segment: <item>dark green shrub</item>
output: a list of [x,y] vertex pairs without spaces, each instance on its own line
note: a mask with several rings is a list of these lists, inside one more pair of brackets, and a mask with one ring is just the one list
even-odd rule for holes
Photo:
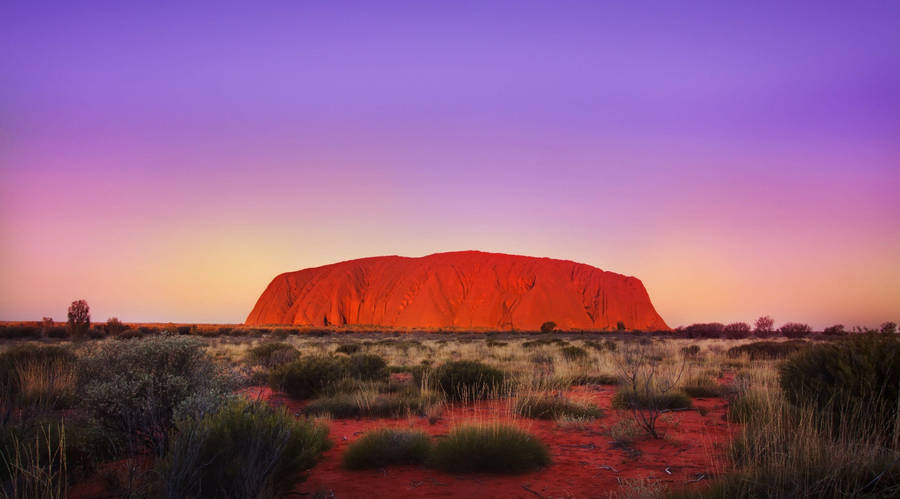
[[541,419],[556,419],[564,417],[591,419],[602,417],[603,413],[600,409],[593,405],[574,402],[565,397],[545,396],[531,397],[526,396],[517,398],[516,409],[516,413],[525,417]]
[[612,407],[619,409],[643,409],[666,410],[690,408],[692,404],[691,399],[687,394],[677,391],[672,391],[660,394],[640,392],[636,392],[628,390],[619,390],[614,396],[612,402]]
[[469,425],[457,427],[451,430],[446,438],[441,440],[434,446],[428,463],[442,471],[455,472],[521,473],[534,470],[550,464],[550,457],[546,446],[532,435],[514,426],[508,425],[493,424],[491,425]]
[[281,390],[298,399],[306,399],[319,395],[325,391],[328,386],[344,377],[346,372],[344,362],[338,359],[327,357],[317,356],[313,357],[305,357],[293,362],[274,368],[270,375],[269,384],[273,389]]
[[627,328],[626,327],[623,321],[618,321],[616,327],[617,330],[619,331],[623,331]]
[[224,375],[204,352],[202,342],[191,337],[164,334],[147,338],[106,344],[83,360],[79,376],[82,384],[81,399],[84,408],[109,430],[134,437],[136,441],[160,455],[165,452],[170,434],[180,413],[194,413],[211,410],[228,397],[234,387],[232,380]]
[[805,348],[810,344],[801,340],[780,342],[774,341],[760,341],[734,347],[730,348],[726,353],[727,357],[732,358],[736,358],[745,355],[749,356],[750,360],[773,359],[786,357]]
[[897,323],[890,321],[881,324],[880,328],[880,332],[884,334],[896,334],[897,330]]
[[386,380],[389,376],[389,372],[387,368],[387,364],[383,358],[374,354],[353,354],[346,360],[347,374],[351,377],[356,379],[369,381]]
[[128,329],[123,332],[115,337],[118,340],[129,340],[133,339],[142,338],[145,336],[139,329]]
[[302,419],[295,418],[283,408],[275,409],[263,403],[235,400],[200,420],[186,422],[172,443],[159,471],[165,497],[173,498],[192,497],[242,497],[253,498],[279,496],[290,491],[296,483],[304,480],[303,473],[311,468],[330,445],[327,427]]
[[548,333],[553,331],[556,327],[557,326],[555,322],[551,321],[548,321],[543,323],[540,327],[540,331],[543,333]]
[[254,363],[268,367],[273,367],[287,363],[296,360],[300,353],[295,347],[287,343],[272,342],[270,343],[264,343],[250,349],[249,352],[251,358]]
[[574,346],[566,346],[560,350],[563,358],[569,361],[578,361],[586,359],[588,356],[588,352],[584,349],[580,347]]
[[350,355],[361,352],[362,346],[360,344],[350,343],[352,344],[343,344],[337,347],[336,352],[339,353],[344,353]]
[[900,430],[897,426],[900,406],[900,340],[893,335],[874,334],[870,333],[840,342],[816,345],[784,361],[779,367],[779,383],[788,401],[798,406],[813,405],[821,410],[833,412],[835,421],[840,421],[846,413],[871,418],[871,426],[882,430],[886,440],[895,437]]
[[400,464],[420,464],[425,462],[431,447],[431,443],[427,434],[422,431],[391,429],[384,428],[368,432],[351,444],[343,456],[342,463],[344,468],[352,470],[379,468],[389,465]]
[[477,361],[454,361],[443,364],[432,372],[431,378],[436,388],[443,392],[449,399],[454,401],[483,399],[487,397],[503,383],[504,373],[497,369]]

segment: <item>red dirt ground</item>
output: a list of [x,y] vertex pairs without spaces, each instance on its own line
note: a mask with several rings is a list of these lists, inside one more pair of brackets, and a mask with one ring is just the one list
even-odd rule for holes
[[[438,437],[446,435],[451,427],[466,421],[510,421],[508,408],[505,402],[486,402],[467,407],[454,407],[446,411],[436,423],[430,425],[427,418],[414,416],[400,419],[334,419],[330,427],[330,436],[335,444],[312,470],[307,480],[296,488],[296,492],[306,495],[319,493],[327,497],[604,497],[614,494],[634,480],[645,480],[673,488],[705,486],[711,476],[725,470],[725,449],[738,427],[725,421],[726,401],[717,398],[694,399],[694,407],[708,410],[704,416],[697,410],[672,412],[660,426],[666,434],[665,439],[651,439],[639,436],[629,447],[616,446],[606,431],[627,415],[610,409],[615,387],[599,385],[574,389],[568,394],[573,398],[594,403],[606,411],[606,415],[581,429],[562,428],[556,422],[516,418],[511,421],[533,433],[550,448],[552,463],[549,467],[535,472],[511,476],[480,474],[448,474],[417,466],[392,466],[384,469],[365,471],[346,471],[341,468],[340,459],[347,446],[366,431],[383,426],[416,428]],[[260,397],[298,412],[304,404],[287,398],[266,388],[260,387],[245,392],[248,397]],[[695,481],[702,473],[706,479]]]

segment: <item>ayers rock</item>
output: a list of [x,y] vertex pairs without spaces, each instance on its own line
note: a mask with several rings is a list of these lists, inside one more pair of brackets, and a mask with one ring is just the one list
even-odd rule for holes
[[545,321],[554,321],[560,329],[615,329],[618,321],[623,321],[627,329],[668,330],[668,326],[655,310],[640,280],[571,261],[471,251],[434,254],[418,258],[386,256],[359,259],[277,275],[267,287],[246,320],[247,325],[288,324],[314,326],[360,325],[405,328],[453,328],[538,330]]

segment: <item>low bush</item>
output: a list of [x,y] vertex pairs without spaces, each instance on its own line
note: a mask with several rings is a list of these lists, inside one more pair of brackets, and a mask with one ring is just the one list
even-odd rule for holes
[[360,352],[362,348],[361,345],[353,343],[343,344],[337,347],[336,350],[337,353],[343,353],[349,355],[355,354]]
[[358,353],[350,356],[346,361],[346,367],[347,373],[351,378],[367,381],[387,380],[389,376],[386,361],[380,356],[373,354],[364,354]]
[[274,389],[284,391],[294,398],[303,399],[314,397],[323,393],[329,385],[338,381],[344,376],[346,371],[344,363],[338,359],[320,356],[301,358],[293,362],[279,366],[270,373],[269,384]]
[[689,338],[721,338],[725,329],[725,325],[720,323],[701,323],[697,324],[693,324],[685,327],[682,331],[685,336]]
[[421,464],[425,462],[431,447],[431,443],[427,434],[422,431],[391,429],[385,428],[368,432],[352,443],[342,457],[342,464],[344,468],[352,470],[379,468],[389,465],[400,464]]
[[0,326],[0,339],[39,339],[42,335],[42,328],[38,326],[16,325],[9,325],[5,326]]
[[200,414],[212,410],[229,397],[234,386],[233,380],[222,373],[203,350],[203,343],[194,338],[164,334],[130,341],[105,344],[82,361],[79,377],[83,386],[80,394],[83,407],[109,430],[131,436],[152,451],[162,456],[168,446],[168,440],[179,414],[186,413]]
[[671,391],[660,394],[651,394],[626,390],[619,390],[614,396],[612,400],[612,407],[618,409],[649,409],[666,410],[690,408],[692,404],[691,399],[688,395],[683,392],[677,391]]
[[840,324],[837,324],[832,326],[826,327],[823,332],[823,334],[833,336],[838,336],[846,334],[844,325]]
[[443,392],[449,399],[455,401],[485,399],[501,385],[504,379],[504,373],[497,369],[476,361],[454,361],[443,364],[432,372],[431,379],[437,389]]
[[779,367],[779,383],[787,400],[796,406],[812,405],[823,411],[831,412],[836,422],[840,421],[845,414],[855,414],[871,418],[871,426],[883,429],[883,437],[896,445],[900,439],[900,365],[900,340],[893,335],[874,334],[870,333],[837,343],[819,344],[784,361]]
[[446,438],[441,440],[435,445],[429,458],[429,464],[443,471],[454,472],[521,473],[549,465],[550,459],[547,447],[534,436],[515,426],[498,424],[468,425],[457,427],[451,430]]
[[787,341],[783,342],[773,341],[759,341],[730,348],[726,353],[727,357],[732,358],[736,358],[745,355],[749,356],[750,360],[773,359],[782,358],[806,348],[809,344],[801,340],[799,341]]
[[264,403],[234,400],[217,411],[199,420],[185,422],[159,468],[164,496],[170,498],[195,497],[203,498],[236,497],[253,498],[279,496],[288,492],[300,481],[304,479],[303,473],[314,465],[330,446],[327,427],[308,420],[295,418],[284,409],[271,408]]
[[268,343],[264,343],[250,349],[249,352],[250,357],[255,364],[266,366],[271,368],[294,361],[300,356],[300,352],[293,346],[287,343],[277,342],[272,342]]
[[812,331],[810,325],[799,323],[785,323],[777,332],[787,338],[800,338],[808,336]]
[[603,416],[603,411],[592,404],[578,403],[564,397],[542,395],[544,396],[523,396],[518,398],[515,409],[516,413],[525,417],[541,419],[557,419],[562,418],[595,419]]
[[578,361],[585,360],[588,356],[588,352],[584,349],[580,347],[576,346],[567,346],[559,350],[565,360],[570,361]]
[[751,334],[751,327],[749,324],[742,322],[737,322],[726,325],[723,329],[723,337],[730,339],[740,339],[749,337]]

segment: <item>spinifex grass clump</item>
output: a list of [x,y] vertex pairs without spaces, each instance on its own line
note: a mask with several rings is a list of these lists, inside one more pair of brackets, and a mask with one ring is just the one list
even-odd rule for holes
[[588,352],[584,349],[577,346],[571,345],[565,347],[560,350],[560,352],[564,359],[568,361],[580,361],[584,360],[588,358]]
[[343,466],[347,469],[353,470],[377,468],[395,464],[420,464],[425,462],[431,447],[431,443],[427,434],[421,431],[384,428],[368,432],[350,445],[342,459]]
[[620,390],[615,395],[612,400],[612,407],[618,409],[634,409],[643,410],[647,409],[668,410],[690,408],[692,403],[690,397],[685,393],[678,391],[672,391],[665,393],[655,394],[638,391]]
[[12,402],[20,407],[26,406],[45,409],[61,408],[71,402],[74,395],[77,380],[76,365],[77,357],[68,349],[53,346],[41,347],[30,345],[14,346],[0,355],[0,397]]
[[750,360],[772,359],[783,358],[788,356],[809,346],[808,342],[801,340],[779,341],[760,341],[734,347],[730,348],[727,352],[728,358],[735,358],[746,354]]
[[160,468],[160,475],[165,497],[254,497],[270,497],[286,493],[303,477],[302,473],[312,467],[330,446],[327,427],[308,420],[295,418],[284,409],[272,408],[263,403],[236,400],[214,413],[198,421],[187,421],[180,425],[180,432],[173,442]]
[[439,469],[450,472],[522,473],[549,465],[550,459],[547,447],[534,436],[515,426],[499,424],[462,425],[452,429],[446,438],[441,440],[434,446],[429,461],[431,465]]
[[250,349],[249,354],[254,363],[268,367],[275,367],[292,361],[299,357],[300,353],[295,347],[287,343],[277,342],[272,342],[259,345]]
[[343,353],[349,355],[355,354],[360,352],[362,348],[362,345],[355,343],[349,343],[343,344],[338,346],[335,351],[338,353]]
[[424,392],[389,394],[384,394],[366,390],[362,390],[354,393],[342,393],[332,396],[321,397],[313,400],[304,408],[304,412],[311,415],[329,415],[335,418],[370,417],[398,417],[413,414],[423,415],[433,406],[441,402],[435,393]]
[[575,402],[565,397],[548,395],[527,395],[518,397],[515,408],[516,413],[525,417],[541,419],[557,419],[564,418],[591,419],[602,417],[604,413],[594,405]]
[[477,361],[453,361],[441,365],[431,373],[431,379],[435,387],[444,393],[448,399],[456,401],[484,399],[497,391],[504,380],[504,373],[497,369]]
[[895,448],[900,448],[900,373],[900,341],[895,335],[867,334],[841,342],[817,345],[786,360],[779,368],[779,381],[786,399],[793,404],[813,406],[819,410],[832,413],[837,425],[849,414],[871,419],[872,426],[881,429],[880,433],[885,443]]
[[278,367],[271,372],[269,382],[270,386],[274,389],[282,390],[295,398],[302,399],[314,397],[325,392],[328,386],[340,380],[346,373],[344,361],[335,358],[319,356],[302,357],[296,361]]
[[722,387],[713,379],[707,376],[702,377],[695,377],[687,380],[681,387],[681,391],[691,397],[699,398],[718,397],[723,393]]
[[346,361],[347,375],[352,378],[367,381],[386,380],[389,376],[389,372],[387,364],[383,358],[377,355],[356,353],[350,356]]

